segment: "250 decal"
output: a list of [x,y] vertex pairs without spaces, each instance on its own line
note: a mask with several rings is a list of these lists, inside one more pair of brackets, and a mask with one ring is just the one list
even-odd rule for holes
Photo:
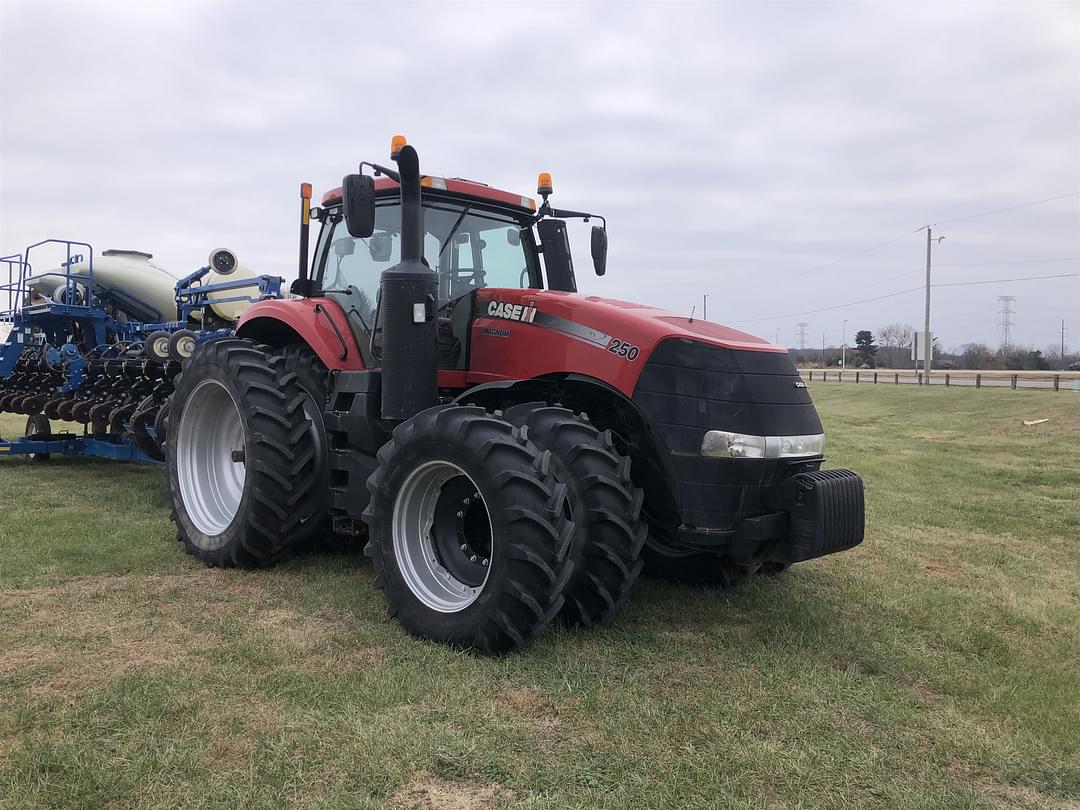
[[637,359],[640,353],[639,347],[621,339],[613,338],[607,348],[607,351],[632,362]]

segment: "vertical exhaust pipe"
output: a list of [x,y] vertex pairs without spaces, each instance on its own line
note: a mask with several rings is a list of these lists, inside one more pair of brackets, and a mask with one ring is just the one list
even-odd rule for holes
[[437,403],[437,338],[435,312],[439,278],[423,261],[424,212],[421,203],[420,175],[417,151],[397,135],[392,142],[392,157],[398,164],[401,206],[400,259],[398,264],[384,271],[380,278],[380,310],[382,326],[382,389],[381,412],[385,420],[402,421]]

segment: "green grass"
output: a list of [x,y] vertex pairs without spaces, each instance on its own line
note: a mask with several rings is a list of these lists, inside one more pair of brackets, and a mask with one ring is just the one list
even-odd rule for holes
[[[775,807],[1074,807],[1080,799],[1080,395],[818,384],[812,388],[829,433],[829,464],[859,470],[867,484],[868,532],[864,546],[728,592],[643,581],[617,622],[593,631],[553,630],[526,653],[491,660],[414,640],[388,619],[363,557],[309,557],[263,572],[211,571],[184,555],[173,539],[160,469],[77,460],[0,460],[0,806],[113,807]],[[21,420],[0,416],[4,435],[21,432]],[[1023,418],[1051,420],[1024,428]]]

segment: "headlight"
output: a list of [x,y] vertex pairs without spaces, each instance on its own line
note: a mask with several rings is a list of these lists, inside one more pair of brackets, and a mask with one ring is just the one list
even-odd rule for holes
[[701,449],[702,455],[724,458],[765,458],[767,448],[766,437],[749,435],[724,431],[711,430],[706,433],[703,440]]
[[824,434],[770,437],[750,435],[716,430],[706,432],[702,442],[701,453],[705,456],[720,458],[775,459],[811,457],[824,454]]

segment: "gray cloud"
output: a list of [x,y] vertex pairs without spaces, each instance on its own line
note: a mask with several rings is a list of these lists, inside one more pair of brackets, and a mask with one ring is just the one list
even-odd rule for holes
[[[0,11],[0,243],[6,253],[47,235],[83,238],[97,246],[148,248],[177,275],[199,266],[210,247],[227,243],[260,272],[294,273],[297,183],[311,179],[319,192],[336,184],[361,158],[384,158],[389,135],[402,131],[420,148],[424,169],[530,193],[537,169],[554,173],[558,202],[607,214],[611,236],[610,273],[602,280],[587,275],[584,238],[578,248],[580,285],[588,292],[653,302],[684,313],[710,293],[710,316],[792,343],[796,319],[837,343],[845,317],[851,332],[895,321],[922,322],[920,293],[793,319],[756,320],[919,286],[925,249],[921,234],[812,273],[836,259],[924,225],[1080,189],[1080,5],[1062,4],[507,4],[181,3],[105,5],[2,3]],[[978,263],[1080,256],[1080,197],[944,226],[937,279],[959,281],[1080,271],[1080,261],[974,267]],[[947,289],[935,291],[935,330],[946,344],[996,340],[996,297],[1017,296],[1016,340],[1041,346],[1055,342],[1061,318],[1080,346],[1080,278]]]

